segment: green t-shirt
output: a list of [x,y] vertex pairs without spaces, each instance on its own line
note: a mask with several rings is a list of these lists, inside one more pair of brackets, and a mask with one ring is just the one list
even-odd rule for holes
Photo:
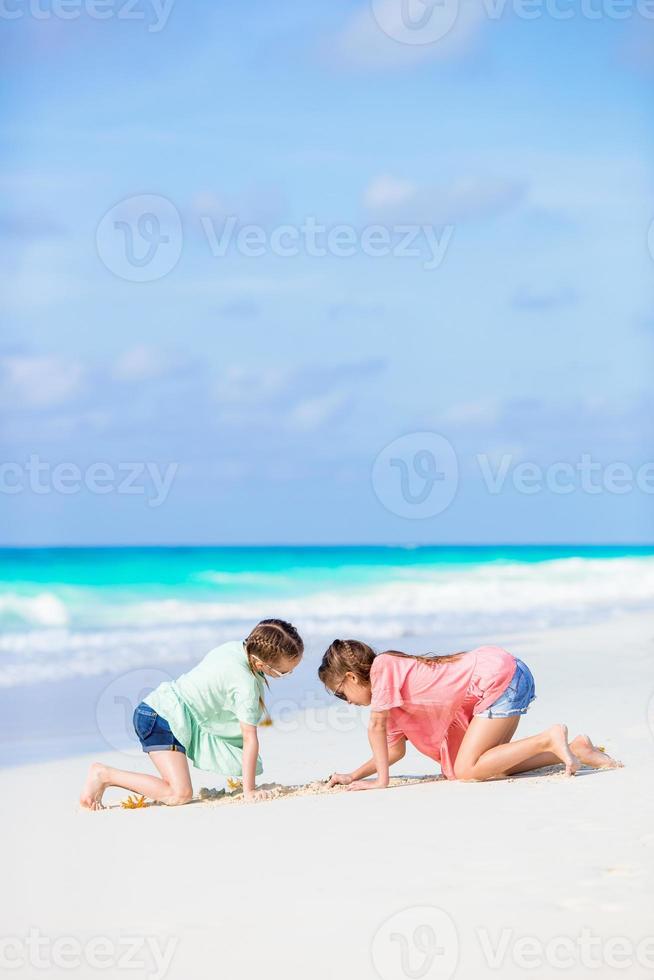
[[[185,748],[188,757],[198,768],[234,776],[242,776],[242,761],[243,743],[240,722],[257,726],[262,716],[261,700],[264,690],[263,677],[251,671],[243,643],[239,641],[231,641],[211,650],[197,666],[174,681],[163,683],[143,700],[168,722],[174,735]],[[260,757],[257,761],[257,774],[263,770]]]

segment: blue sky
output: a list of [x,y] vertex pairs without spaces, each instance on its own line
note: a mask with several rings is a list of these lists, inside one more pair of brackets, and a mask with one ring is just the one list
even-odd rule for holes
[[[145,464],[176,470],[163,503],[144,492],[57,492],[49,483],[2,494],[4,544],[73,543],[551,542],[652,541],[654,496],[635,485],[626,492],[590,492],[573,480],[571,492],[527,491],[513,476],[521,464],[576,466],[584,454],[605,468],[623,462],[633,475],[654,457],[652,441],[653,261],[646,242],[652,216],[652,78],[654,22],[634,8],[620,21],[598,0],[594,20],[573,3],[569,20],[552,16],[553,0],[529,21],[508,1],[501,17],[490,17],[478,0],[462,0],[452,31],[432,44],[403,44],[384,35],[369,3],[172,3],[164,24],[145,0],[125,20],[122,2],[109,3],[107,20],[96,20],[82,0],[68,21],[15,0],[20,15],[4,24],[3,208],[0,214],[1,288],[5,310],[0,369],[3,380],[3,455],[14,483],[30,456],[50,467]],[[346,225],[359,240],[365,227],[428,226],[446,244],[440,265],[430,269],[425,238],[419,256],[324,255],[213,253],[205,223],[219,233],[229,215],[268,236],[282,225]],[[459,465],[455,495],[445,510],[409,517],[375,481],[374,461],[398,437],[414,492],[422,487],[416,460],[424,433],[438,432],[452,445]],[[112,257],[126,240],[111,221],[136,221],[144,196],[170,201],[181,225],[160,225],[180,254],[168,274],[144,283],[111,271]],[[508,458],[508,477],[497,493],[484,482],[479,455],[493,468]],[[396,0],[377,0],[377,15],[393,17]]]

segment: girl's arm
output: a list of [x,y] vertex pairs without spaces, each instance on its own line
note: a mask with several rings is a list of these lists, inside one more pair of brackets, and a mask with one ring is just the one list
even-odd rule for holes
[[243,785],[243,790],[244,798],[248,799],[257,798],[259,794],[256,791],[256,771],[259,748],[257,729],[255,725],[248,724],[241,722],[241,728],[243,739],[243,759],[242,763]]
[[369,741],[372,749],[374,765],[377,775],[377,779],[372,781],[358,779],[351,784],[351,788],[356,790],[380,788],[387,788],[389,781],[389,750],[387,742],[387,711],[373,711],[371,712],[368,730]]
[[[333,786],[341,784],[348,785],[361,780],[378,772],[376,754],[372,758],[351,773],[347,774],[336,773],[332,775],[329,785]],[[390,746],[387,745],[386,721],[386,712],[375,712],[374,714],[384,716],[383,731],[387,757],[387,766],[392,765],[404,757],[406,750],[406,738],[401,738]],[[374,754],[376,748],[373,744],[373,720],[371,715],[371,722],[369,728],[369,735]],[[377,783],[364,783],[365,788],[378,788]]]

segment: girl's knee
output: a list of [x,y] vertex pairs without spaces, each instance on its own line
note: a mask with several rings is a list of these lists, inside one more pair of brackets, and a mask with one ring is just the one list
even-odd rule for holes
[[173,806],[183,805],[189,803],[193,797],[193,793],[192,784],[183,780],[179,782],[171,781],[167,781],[168,792],[164,801],[166,805]]
[[191,788],[171,792],[173,793],[166,799],[166,805],[171,806],[185,805],[191,801],[193,797],[193,792]]
[[475,765],[468,762],[460,762],[456,761],[454,765],[454,774],[456,779],[461,780],[471,780],[475,779],[474,771],[475,769]]

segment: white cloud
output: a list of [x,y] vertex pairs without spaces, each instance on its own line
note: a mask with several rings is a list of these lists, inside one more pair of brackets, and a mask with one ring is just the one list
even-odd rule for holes
[[437,185],[419,185],[407,180],[386,175],[373,178],[364,191],[363,203],[372,219],[387,223],[408,223],[455,224],[462,221],[485,217],[507,210],[519,203],[524,198],[525,188],[522,182],[512,178],[467,176],[454,179],[449,184]]
[[85,365],[60,357],[7,350],[0,358],[0,380],[4,380],[3,409],[3,438],[10,444],[56,448],[57,453],[67,452],[72,460],[94,452],[100,437],[106,452],[142,453],[144,441],[150,452],[161,452],[179,460],[218,453],[223,459],[238,459],[245,449],[260,468],[285,452],[290,443],[306,446],[301,465],[337,445],[339,453],[350,436],[351,415],[364,412],[370,395],[369,383],[384,369],[384,363],[374,359],[326,365],[306,365],[300,368],[271,364],[255,370],[234,365],[214,374],[208,365],[191,360],[182,362],[163,351],[143,345],[130,349],[111,365]]
[[216,402],[227,410],[239,406],[258,406],[266,403],[283,393],[287,388],[291,380],[289,372],[280,369],[269,367],[256,372],[235,366],[231,366],[216,381],[213,388],[213,394]]
[[594,396],[580,394],[576,397],[545,398],[529,394],[519,394],[509,398],[493,397],[452,404],[434,420],[434,427],[453,440],[458,449],[468,444],[474,447],[471,451],[488,451],[488,447],[509,446],[517,453],[519,446],[527,447],[533,458],[541,452],[563,460],[578,457],[581,453],[620,452],[627,458],[642,441],[642,434],[653,411],[651,394],[645,393],[626,399],[600,393]]
[[331,420],[344,409],[351,399],[345,391],[331,391],[313,398],[308,398],[294,405],[289,413],[288,422],[292,428],[306,432],[313,431],[320,428]]
[[270,183],[250,186],[235,192],[216,191],[211,189],[196,194],[191,201],[189,217],[194,221],[198,219],[211,219],[219,231],[228,216],[236,216],[240,225],[252,224],[266,226],[280,222],[288,209],[288,202],[282,187],[275,184]]
[[440,420],[445,425],[459,427],[496,424],[500,418],[501,410],[500,402],[494,398],[493,400],[481,400],[459,403],[451,406],[445,411]]
[[382,361],[368,360],[354,363],[298,370],[270,367],[255,372],[233,367],[217,379],[213,387],[213,395],[218,411],[218,420],[224,427],[249,427],[261,431],[271,428],[295,432],[311,432],[326,426],[354,399],[362,384],[379,373],[384,366]]
[[2,401],[6,406],[21,409],[43,409],[57,407],[69,402],[80,393],[84,376],[84,369],[80,363],[54,356],[11,355],[0,358],[0,371],[3,389]]
[[390,176],[384,175],[373,179],[364,192],[364,204],[366,208],[373,209],[401,205],[412,199],[416,193],[416,187],[412,182]]
[[161,377],[169,373],[178,366],[176,358],[170,353],[157,348],[144,345],[138,345],[122,354],[118,359],[114,367],[113,375],[117,380],[126,381],[145,381]]

